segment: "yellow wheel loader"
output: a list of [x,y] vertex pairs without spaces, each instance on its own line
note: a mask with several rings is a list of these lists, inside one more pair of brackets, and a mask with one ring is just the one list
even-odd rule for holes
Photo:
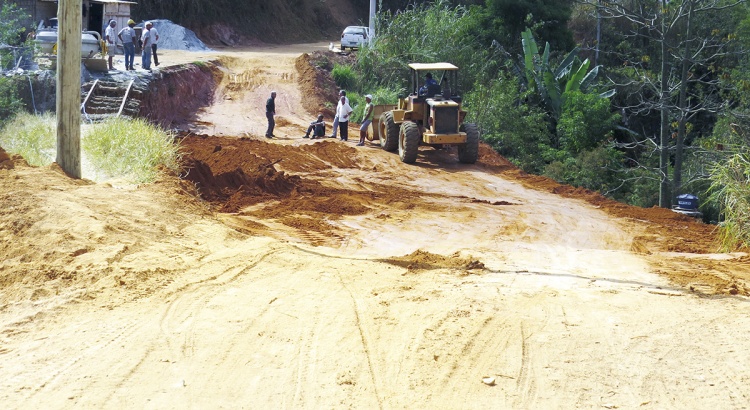
[[454,145],[458,148],[458,158],[461,163],[475,164],[478,156],[479,132],[475,124],[463,123],[466,113],[461,106],[462,99],[458,89],[458,67],[448,63],[413,63],[409,65],[411,73],[411,93],[406,97],[400,96],[397,105],[375,105],[372,127],[368,134],[371,140],[379,140],[381,147],[387,151],[398,151],[400,159],[405,163],[415,163],[420,145],[429,145],[438,148]]

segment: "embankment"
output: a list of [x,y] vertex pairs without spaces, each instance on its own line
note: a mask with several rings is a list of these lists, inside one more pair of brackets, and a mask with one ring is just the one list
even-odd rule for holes
[[[119,72],[103,75],[89,74],[84,77],[90,79],[81,86],[83,102],[94,81],[106,82],[109,86],[121,89],[118,95],[124,95],[131,81],[135,81],[128,95],[128,103],[136,105],[137,116],[144,118],[165,128],[180,129],[193,120],[197,111],[202,107],[210,105],[213,101],[215,89],[223,74],[218,66],[218,62],[206,62],[185,64],[167,67],[149,74],[142,72]],[[14,76],[14,81],[18,96],[28,111],[37,113],[54,112],[56,108],[56,76],[54,71],[43,70]],[[113,112],[117,113],[117,107],[113,107]]]
[[153,76],[147,83],[145,91],[143,92],[139,116],[143,117],[166,128],[181,128],[187,123],[193,120],[197,111],[202,107],[210,105],[213,101],[215,88],[222,75],[215,61],[205,63],[194,63],[165,68]]

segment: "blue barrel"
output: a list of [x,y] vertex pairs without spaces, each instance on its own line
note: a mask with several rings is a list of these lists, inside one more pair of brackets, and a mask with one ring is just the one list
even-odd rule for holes
[[682,194],[677,196],[677,204],[678,208],[689,210],[697,210],[699,205],[699,200],[697,196],[690,194]]

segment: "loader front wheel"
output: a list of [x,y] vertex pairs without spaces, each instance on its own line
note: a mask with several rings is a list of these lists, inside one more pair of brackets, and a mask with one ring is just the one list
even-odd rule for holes
[[407,120],[406,122],[402,123],[399,134],[399,145],[398,143],[399,156],[402,162],[411,164],[415,162],[417,157],[419,144],[421,139],[419,129],[416,123]]
[[466,132],[467,136],[465,144],[458,145],[458,157],[460,163],[473,164],[478,160],[479,140],[479,132],[477,126],[474,124],[463,123],[461,127],[463,132]]
[[398,147],[399,129],[398,124],[396,124],[393,118],[393,112],[387,111],[381,115],[379,123],[379,139],[381,147],[388,152],[392,152],[396,151]]

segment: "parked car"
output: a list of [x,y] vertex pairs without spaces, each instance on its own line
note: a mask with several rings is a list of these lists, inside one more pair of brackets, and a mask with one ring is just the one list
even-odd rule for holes
[[347,26],[344,30],[341,36],[341,44],[340,48],[343,52],[347,48],[353,49],[356,48],[360,48],[362,44],[367,43],[369,35],[369,28],[362,26]]

